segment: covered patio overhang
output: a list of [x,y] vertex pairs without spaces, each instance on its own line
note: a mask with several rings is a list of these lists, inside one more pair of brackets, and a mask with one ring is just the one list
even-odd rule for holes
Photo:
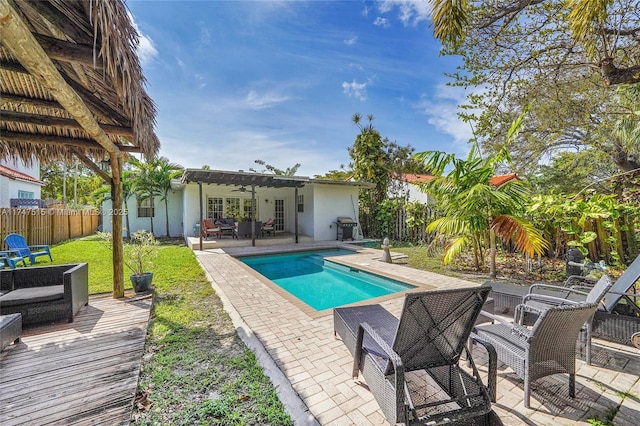
[[[149,158],[157,154],[160,144],[154,130],[156,109],[144,86],[145,81],[139,59],[135,51],[139,39],[122,0],[95,0],[91,1],[59,0],[21,1],[0,0],[0,159],[20,159],[30,166],[36,159],[43,162],[79,160],[111,187],[111,197],[114,208],[119,209],[123,200],[121,175],[123,164],[130,153],[140,153]],[[124,296],[122,221],[120,216],[112,215],[113,241],[113,294],[116,298]]]
[[[255,229],[255,223],[256,219],[255,215],[256,209],[255,189],[258,187],[279,188],[293,188],[295,192],[295,199],[298,195],[298,189],[302,187],[312,180],[308,177],[294,176],[288,176],[243,172],[222,171],[218,170],[188,169],[184,173],[182,179],[182,183],[197,183],[199,190],[199,216],[202,220],[204,216],[204,205],[202,189],[202,184],[212,184],[245,187],[250,188],[251,192],[252,240],[252,246],[255,246],[255,241],[258,230]],[[299,243],[298,220],[297,215],[295,217],[295,243]],[[199,234],[199,246],[201,251],[203,246],[202,233]]]

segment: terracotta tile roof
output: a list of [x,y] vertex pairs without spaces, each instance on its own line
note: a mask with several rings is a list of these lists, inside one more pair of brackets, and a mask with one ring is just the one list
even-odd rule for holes
[[[402,174],[399,179],[402,181],[413,184],[418,184],[427,182],[435,177],[433,175],[421,174]],[[514,173],[509,174],[492,176],[491,180],[491,184],[496,187],[498,187],[514,179],[521,179]]]
[[18,179],[35,183],[45,186],[47,183],[36,178],[21,172],[19,172],[2,165],[0,165],[0,176],[4,176],[14,180]]
[[493,176],[491,179],[491,184],[496,187],[499,187],[504,184],[514,179],[521,180],[515,173],[510,173],[512,174],[499,175]]

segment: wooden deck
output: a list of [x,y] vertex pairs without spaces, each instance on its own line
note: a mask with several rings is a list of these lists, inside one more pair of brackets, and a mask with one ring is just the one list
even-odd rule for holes
[[117,424],[129,424],[133,402],[135,396],[151,305],[151,298],[127,298],[116,300],[109,295],[91,297],[88,306],[81,311],[74,322],[24,329],[21,342],[5,349],[0,356],[0,425],[5,426],[23,424],[72,424],[76,425]]

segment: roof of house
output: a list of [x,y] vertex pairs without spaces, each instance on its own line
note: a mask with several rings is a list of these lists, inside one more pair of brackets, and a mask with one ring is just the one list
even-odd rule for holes
[[[434,177],[433,175],[423,174],[404,174],[399,177],[399,180],[409,183],[414,184],[418,184],[427,182],[433,179]],[[491,184],[496,187],[498,187],[514,179],[521,180],[515,173],[510,173],[512,174],[496,175],[491,178]]]
[[35,183],[41,185],[46,185],[46,183],[34,177],[24,173],[14,170],[3,165],[0,165],[0,176],[3,176],[13,180],[21,180],[30,182]]
[[286,176],[270,174],[265,174],[250,172],[195,169],[186,169],[181,180],[182,183],[198,183],[243,186],[268,187],[282,188],[287,187],[301,187],[309,183],[331,184],[335,185],[358,186],[372,187],[374,185],[368,182],[356,182],[315,179],[303,176]]

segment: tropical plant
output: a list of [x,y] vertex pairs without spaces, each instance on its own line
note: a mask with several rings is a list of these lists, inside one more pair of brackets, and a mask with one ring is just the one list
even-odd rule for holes
[[183,168],[181,165],[174,163],[170,163],[166,157],[157,157],[151,161],[151,168],[149,177],[156,191],[155,192],[160,196],[160,200],[164,202],[165,206],[165,213],[167,237],[170,238],[169,216],[168,203],[168,195],[171,189],[171,181],[180,177],[183,172]]
[[[428,151],[416,154],[415,158],[421,161],[431,170],[435,178],[421,185],[422,189],[435,197],[443,216],[436,219],[427,226],[427,231],[447,235],[452,238],[445,252],[444,261],[447,265],[470,244],[473,249],[476,267],[480,268],[483,244],[488,247],[490,262],[490,277],[496,277],[496,237],[500,237],[504,241],[510,241],[515,249],[532,257],[536,254],[542,254],[548,246],[542,235],[524,216],[523,206],[529,195],[523,183],[518,179],[513,179],[499,186],[492,186],[491,180],[500,164],[511,160],[506,147],[495,154],[482,158],[478,148],[474,145],[465,160],[457,159],[454,154],[448,154],[438,151]],[[511,134],[516,134],[524,118],[524,114],[512,125]],[[451,171],[444,172],[451,166]]]
[[[135,168],[135,177],[133,190],[137,197],[139,202],[150,198],[159,197],[165,204],[165,213],[167,237],[170,237],[169,224],[168,195],[171,188],[171,180],[180,176],[183,172],[183,167],[178,164],[172,163],[165,157],[156,157],[145,163],[134,158],[130,158],[130,162]],[[153,220],[153,215],[150,215],[150,228],[152,233],[154,233]]]
[[[142,275],[151,271],[154,264],[153,261],[158,254],[158,249],[159,243],[150,231],[140,230],[133,233],[132,237],[130,242],[124,244],[124,253],[123,260],[125,265],[131,270],[134,275]],[[97,234],[102,244],[106,247],[112,250],[112,237],[111,233],[99,232]]]
[[507,129],[524,105],[532,104],[527,126],[523,128],[518,140],[510,149],[516,169],[520,174],[530,173],[539,161],[561,152],[594,149],[607,154],[610,162],[623,171],[638,169],[640,148],[620,141],[615,135],[620,116],[638,122],[638,103],[628,93],[639,90],[640,68],[637,57],[640,45],[635,34],[640,25],[638,1],[632,0],[608,0],[604,1],[582,0],[545,0],[510,2],[449,2],[439,1],[434,3],[434,22],[436,32],[445,44],[445,52],[462,56],[464,68],[454,74],[455,84],[467,87],[469,95],[460,115],[473,124],[475,135],[485,151],[497,151],[505,143]]
[[[135,181],[135,175],[133,171],[127,169],[123,170],[121,175],[122,193],[123,205],[121,210],[119,207],[112,205],[112,213],[116,214],[121,211],[123,212],[125,217],[127,240],[131,239],[130,225],[128,205],[128,201],[134,194],[133,188]],[[104,185],[92,192],[92,197],[96,206],[101,206],[105,199],[111,199],[112,193],[110,185]]]
[[[272,165],[268,164],[263,160],[258,159],[253,162],[260,165],[266,168],[259,172],[260,173],[271,173],[276,175],[285,176],[295,176],[296,171],[301,167],[301,163],[296,163],[294,166],[286,168],[285,170],[280,169]],[[258,173],[253,167],[248,170]]]

